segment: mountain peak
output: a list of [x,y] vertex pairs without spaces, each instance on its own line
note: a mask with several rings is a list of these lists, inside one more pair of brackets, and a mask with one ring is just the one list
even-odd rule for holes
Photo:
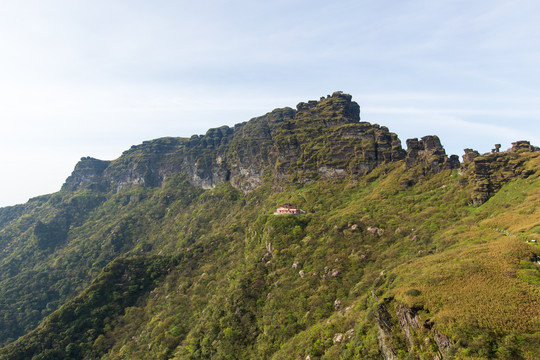
[[348,123],[356,123],[360,121],[360,107],[356,102],[352,101],[352,96],[341,91],[337,91],[332,94],[325,97],[321,97],[319,101],[313,100],[307,102],[300,102],[297,106],[297,117],[301,119],[311,118],[324,122],[325,125],[332,126],[342,125]]
[[262,183],[263,173],[268,170],[273,173],[275,179],[286,179],[301,183],[308,183],[318,178],[339,177],[351,175],[364,175],[383,162],[400,160],[406,157],[399,138],[387,128],[360,121],[360,108],[351,95],[338,91],[318,100],[298,103],[296,111],[290,108],[276,109],[264,115],[231,127],[225,126],[208,130],[205,135],[195,135],[188,139],[178,138],[165,138],[144,142],[123,153],[119,159],[109,162],[88,158],[82,159],[64,185],[64,189],[93,188],[103,187],[118,190],[130,185],[160,186],[167,178],[176,174],[184,173],[193,185],[207,189],[227,181],[244,192],[253,190]]

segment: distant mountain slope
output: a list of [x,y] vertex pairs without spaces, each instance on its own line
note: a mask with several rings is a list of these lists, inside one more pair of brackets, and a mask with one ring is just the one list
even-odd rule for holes
[[[461,165],[456,155],[448,157],[436,136],[407,140],[406,151],[397,136],[383,126],[360,122],[358,105],[346,94],[337,92],[330,96],[275,111],[230,128],[225,126],[191,138],[162,138],[134,146],[112,162],[83,157],[58,193],[36,198],[23,205],[0,209],[0,342],[0,359],[359,359],[535,359],[540,350],[540,251],[536,241],[540,239],[540,151],[526,142],[516,142],[511,150],[482,155],[468,149]],[[278,205],[290,201],[305,212],[301,215],[272,215]]]

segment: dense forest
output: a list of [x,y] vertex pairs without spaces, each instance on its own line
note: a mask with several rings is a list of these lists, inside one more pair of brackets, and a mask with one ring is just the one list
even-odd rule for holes
[[[348,94],[338,93],[291,108],[283,108],[235,126],[218,128],[190,138],[162,138],[134,146],[113,162],[83,157],[59,192],[35,198],[24,204],[0,209],[0,359],[484,359],[537,359],[540,352],[540,171],[540,149],[518,140],[510,150],[482,154],[467,148],[461,162],[457,156],[447,156],[436,135],[407,140],[407,149],[402,148],[400,139],[386,127],[360,121],[359,107]],[[299,215],[275,215],[276,208],[286,203],[302,210]]]

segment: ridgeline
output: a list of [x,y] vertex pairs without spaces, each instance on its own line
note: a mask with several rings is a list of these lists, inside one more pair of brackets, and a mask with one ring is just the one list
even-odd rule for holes
[[[516,141],[511,149],[482,154],[467,148],[461,162],[457,155],[448,156],[436,135],[406,140],[406,149],[387,127],[360,121],[360,108],[347,93],[337,92],[321,99],[274,111],[232,127],[224,126],[190,138],[161,138],[133,146],[113,162],[83,157],[59,192],[31,199],[27,204],[0,208],[0,359],[440,359],[537,359],[540,348],[540,150],[526,141]],[[298,215],[273,215],[278,205],[302,208]]]

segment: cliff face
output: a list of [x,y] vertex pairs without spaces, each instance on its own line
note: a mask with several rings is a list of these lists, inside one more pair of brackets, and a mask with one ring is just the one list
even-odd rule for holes
[[410,168],[415,165],[420,165],[420,166],[424,173],[438,173],[443,170],[448,169],[454,169],[459,167],[460,163],[457,155],[453,155],[448,157],[437,136],[423,136],[420,141],[416,138],[407,140],[407,153],[406,164],[408,168]]
[[103,171],[109,166],[110,162],[96,159],[89,157],[83,157],[76,165],[74,170],[70,177],[67,178],[63,188],[70,190],[74,190],[78,188],[98,188],[104,186]]
[[465,176],[463,180],[475,185],[471,201],[473,205],[480,205],[484,203],[498,191],[502,186],[516,177],[527,178],[535,172],[534,170],[525,168],[524,164],[528,154],[538,151],[538,148],[531,146],[529,141],[516,141],[508,151],[503,152],[499,152],[499,145],[490,153],[481,155],[476,151],[469,149],[465,149],[464,161],[461,167],[461,171]]
[[[120,158],[112,161],[103,161],[88,157],[82,158],[64,184],[62,189],[71,190],[82,188],[117,192],[124,188],[136,185],[159,187],[170,177],[176,174],[185,174],[192,185],[208,190],[226,182],[246,193],[258,187],[266,174],[271,177],[276,185],[286,181],[307,184],[319,179],[340,178],[365,175],[382,163],[404,160],[409,176],[406,187],[418,182],[425,176],[460,167],[458,155],[447,156],[438,136],[432,135],[406,140],[407,151],[402,148],[400,139],[386,127],[360,121],[360,108],[350,95],[338,91],[317,101],[300,102],[296,108],[281,108],[232,127],[224,126],[208,130],[205,135],[194,135],[190,138],[163,138],[144,142],[124,152]],[[526,141],[518,141],[507,152],[499,152],[500,144],[489,154],[480,155],[477,151],[466,149],[461,170],[463,181],[477,184],[470,201],[478,206],[485,202],[505,183],[514,177],[530,175],[521,166],[520,154],[539,150]]]
[[302,183],[308,183],[319,178],[341,177],[366,174],[382,163],[404,159],[406,154],[398,137],[387,128],[360,121],[360,109],[357,103],[353,102],[350,95],[336,92],[330,96],[298,105],[296,110],[289,108],[277,109],[265,115],[231,127],[225,126],[209,130],[206,134],[189,138],[164,138],[145,142],[123,153],[119,159],[110,162],[87,158],[82,158],[64,185],[64,189],[73,190],[81,188],[103,188],[118,191],[127,186],[139,184],[150,186],[160,186],[169,176],[185,172],[193,185],[207,189],[227,181],[245,193],[261,184],[264,173],[268,172],[280,180],[290,179]]

